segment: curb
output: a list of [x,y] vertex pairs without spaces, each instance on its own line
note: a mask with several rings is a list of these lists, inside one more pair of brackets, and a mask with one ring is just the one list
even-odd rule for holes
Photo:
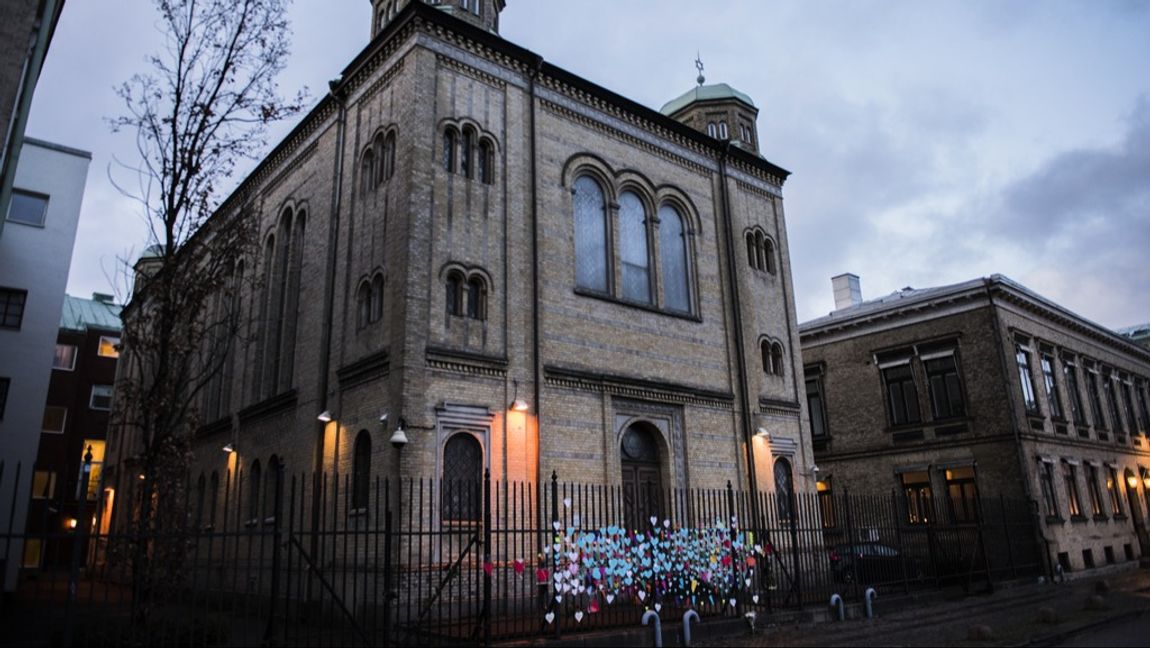
[[1024,643],[1016,644],[1014,646],[1046,646],[1061,642],[1080,634],[1114,623],[1138,618],[1150,611],[1146,609],[1136,609],[1125,611],[1099,619],[1078,627],[1034,638]]

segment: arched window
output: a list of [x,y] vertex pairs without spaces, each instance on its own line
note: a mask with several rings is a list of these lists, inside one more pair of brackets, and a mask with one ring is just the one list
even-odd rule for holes
[[765,270],[767,267],[767,263],[765,253],[765,236],[760,230],[755,233],[757,263],[756,268],[760,270]]
[[601,292],[607,292],[608,288],[607,235],[604,194],[599,184],[588,176],[580,176],[574,183],[574,207],[576,286]]
[[448,315],[459,316],[463,314],[462,307],[463,289],[464,279],[461,273],[457,271],[448,272],[446,283],[446,306]]
[[783,364],[783,349],[781,343],[776,342],[771,345],[771,351],[772,369],[770,373],[781,377],[784,373]]
[[472,276],[467,283],[467,316],[472,319],[483,320],[486,314],[485,303],[486,291],[483,279],[478,276]]
[[774,247],[773,242],[768,238],[764,238],[763,252],[765,259],[765,265],[763,269],[774,275],[776,271]]
[[719,133],[720,139],[728,139],[728,127],[727,122],[724,120],[719,123]]
[[208,528],[214,528],[216,519],[216,515],[220,482],[219,471],[213,471],[210,478],[208,496]]
[[794,498],[792,466],[786,458],[780,458],[775,461],[774,468],[774,474],[778,520],[791,520],[793,516],[793,504]]
[[715,122],[708,122],[707,127],[707,134],[712,137],[717,137],[718,133],[717,128]]
[[625,192],[620,196],[619,209],[620,262],[622,274],[622,297],[633,302],[651,303],[649,260],[647,232],[647,215],[641,199],[634,192]]
[[746,237],[746,246],[749,266],[758,270],[758,259],[757,246],[755,240],[754,232],[747,232]]
[[196,507],[194,520],[193,522],[195,531],[203,527],[203,520],[204,510],[206,503],[206,499],[207,481],[205,475],[201,472],[197,481],[196,494]]
[[770,343],[768,340],[761,340],[760,347],[762,368],[765,373],[772,374],[774,365],[772,358],[772,351]]
[[352,510],[365,510],[368,506],[370,490],[371,442],[370,435],[367,430],[361,430],[357,435],[354,447],[351,504]]
[[369,321],[375,322],[381,319],[383,311],[384,282],[382,274],[377,273],[372,279],[370,293],[370,312]]
[[381,168],[381,182],[390,179],[394,173],[395,158],[396,140],[394,132],[389,132],[383,140],[382,157],[380,164]]
[[456,148],[456,141],[458,137],[457,131],[451,127],[447,127],[444,132],[442,158],[444,168],[447,172],[451,173],[455,172],[456,166],[455,162]]
[[493,148],[491,144],[487,139],[483,139],[479,145],[479,176],[481,181],[485,184],[493,184]]
[[284,288],[284,305],[281,349],[280,353],[282,357],[277,378],[277,391],[282,392],[292,388],[294,369],[294,358],[297,329],[306,218],[306,212],[300,209],[295,215],[291,227],[291,238],[285,267],[287,276]]
[[469,179],[474,177],[475,131],[470,127],[464,127],[461,140],[460,165],[460,173]]
[[277,514],[279,509],[278,504],[282,491],[283,468],[278,456],[273,454],[269,459],[267,468],[266,481],[264,493],[264,506],[263,511],[264,519],[274,519]]
[[691,306],[688,273],[686,230],[682,218],[676,209],[669,205],[663,205],[658,212],[660,224],[659,228],[660,250],[662,270],[663,306],[668,309],[683,312],[690,312]]
[[362,328],[366,327],[370,321],[371,305],[371,292],[370,287],[367,281],[361,281],[357,293],[356,302],[357,320],[357,327]]
[[376,156],[374,150],[370,148],[363,154],[360,177],[361,191],[366,193],[374,187],[374,180],[376,173]]
[[444,521],[467,522],[478,521],[482,513],[482,503],[479,497],[483,466],[483,450],[478,440],[469,433],[457,433],[449,438],[444,447],[443,454],[442,513]]
[[262,474],[260,462],[257,459],[252,462],[247,479],[248,479],[248,525],[253,525],[257,523],[259,519],[260,493]]

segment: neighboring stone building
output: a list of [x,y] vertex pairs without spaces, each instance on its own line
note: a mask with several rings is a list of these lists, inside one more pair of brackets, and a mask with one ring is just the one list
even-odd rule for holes
[[[119,308],[110,295],[96,293],[89,299],[65,296],[57,337],[38,451],[35,462],[22,565],[26,569],[67,567],[72,558],[72,544],[60,535],[78,529],[82,521],[80,508],[81,496],[85,505],[82,517],[91,521],[97,510],[113,386],[116,374],[120,329]],[[86,488],[82,485],[84,458],[91,454],[89,479]]]
[[[91,157],[89,153],[26,137],[15,182],[17,192],[8,212],[6,227],[0,240],[0,363],[0,461],[6,466],[0,480],[0,528],[24,529],[33,466],[39,442],[54,349],[87,172]],[[22,554],[20,543],[14,540],[6,567],[5,587],[12,589]]]
[[1143,324],[1127,327],[1115,330],[1120,334],[1130,338],[1136,343],[1150,348],[1150,323]]
[[[338,77],[327,95],[221,206],[215,218],[230,218],[249,208],[260,220],[262,257],[244,260],[244,267],[264,277],[262,292],[250,296],[251,343],[241,345],[204,402],[194,479],[202,472],[208,491],[238,465],[252,476],[270,464],[294,473],[319,469],[327,474],[478,478],[486,467],[495,479],[535,481],[557,473],[563,480],[656,487],[782,487],[811,492],[813,458],[805,434],[794,301],[781,189],[788,173],[760,156],[752,100],[722,84],[693,89],[658,113],[580,78],[497,36],[501,0],[449,2],[374,2],[373,40]],[[692,115],[698,101],[710,112],[737,116],[744,143],[714,138],[667,115]],[[130,438],[110,449],[111,462],[130,462],[136,447]],[[408,443],[400,453],[389,442],[401,424]]]
[[936,517],[959,522],[977,520],[974,497],[1028,498],[1037,504],[1037,527],[1050,559],[1073,571],[1150,555],[1146,532],[1147,507],[1150,503],[1150,445],[1147,440],[1150,369],[1150,351],[998,275],[943,287],[901,290],[885,297],[863,302],[855,275],[835,277],[836,311],[800,325],[813,444],[820,469],[821,492],[900,493],[906,523],[929,523]]

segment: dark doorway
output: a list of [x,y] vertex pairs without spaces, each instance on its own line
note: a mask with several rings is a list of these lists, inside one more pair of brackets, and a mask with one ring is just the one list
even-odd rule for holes
[[659,519],[663,518],[661,468],[659,444],[655,431],[648,424],[637,423],[630,426],[624,434],[621,442],[622,484],[625,520],[629,529],[642,531],[648,529],[651,524],[649,519],[653,516]]
[[[1124,475],[1127,497],[1127,503],[1132,523],[1139,542],[1141,553],[1143,557],[1150,555],[1150,534],[1147,530],[1147,524],[1137,497],[1137,487],[1138,481],[1131,469],[1125,469]],[[1121,487],[1119,484],[1115,484],[1115,488]]]

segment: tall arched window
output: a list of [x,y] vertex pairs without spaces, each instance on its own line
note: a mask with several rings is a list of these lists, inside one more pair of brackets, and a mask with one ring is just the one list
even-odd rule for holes
[[361,191],[365,193],[374,187],[374,181],[376,173],[376,158],[374,150],[369,148],[364,153],[361,165],[361,172],[360,177]]
[[391,178],[394,173],[395,159],[396,140],[394,132],[389,132],[384,139],[382,148],[381,171],[381,182]]
[[261,465],[258,459],[252,461],[247,477],[248,485],[248,524],[252,525],[258,522],[259,518],[260,496],[260,492],[262,477]]
[[619,215],[620,257],[622,277],[622,298],[632,301],[646,303],[651,302],[648,242],[646,229],[647,217],[644,205],[638,195],[629,191],[622,194],[619,201]]
[[483,466],[483,450],[478,440],[469,433],[457,433],[449,438],[444,446],[443,455],[442,512],[444,521],[478,521],[482,513],[482,503],[479,497]]
[[444,168],[448,173],[454,173],[456,166],[455,162],[456,148],[456,143],[458,136],[457,131],[451,127],[447,127],[444,132],[443,143],[442,160]]
[[721,139],[728,139],[728,123],[724,120],[719,123],[719,135]]
[[599,184],[588,176],[581,176],[574,182],[574,207],[576,282],[578,287],[604,292],[608,291],[607,235],[604,194]]
[[783,349],[781,343],[776,342],[771,345],[771,373],[778,376],[782,376],[784,374],[783,363]]
[[765,235],[760,231],[755,232],[756,248],[756,253],[757,259],[756,268],[762,270],[766,269],[767,265],[765,254]]
[[475,130],[468,126],[463,128],[462,133],[460,158],[459,163],[460,173],[464,176],[469,179],[474,177]]
[[774,365],[772,357],[772,350],[770,342],[767,340],[761,340],[760,347],[762,368],[765,373],[769,374],[773,373]]
[[478,157],[479,167],[479,176],[481,181],[485,184],[493,184],[493,152],[491,142],[484,138],[479,145],[479,153]]
[[663,205],[659,210],[660,253],[662,269],[663,305],[667,309],[684,312],[691,310],[688,270],[686,230],[682,218],[677,210],[669,205]]
[[371,446],[370,435],[367,430],[361,430],[357,435],[354,447],[351,504],[352,510],[367,510],[370,492]]
[[715,122],[707,122],[707,134],[714,138],[718,135],[717,127]]
[[371,290],[367,281],[361,281],[357,293],[356,301],[357,319],[357,327],[360,328],[367,326],[370,321],[371,309]]
[[747,232],[746,237],[746,243],[748,262],[749,266],[758,270],[758,255],[754,232]]
[[462,308],[464,279],[462,273],[455,271],[448,272],[446,283],[446,307],[448,315],[457,316],[461,316],[463,312]]
[[279,509],[277,505],[282,492],[282,488],[283,470],[282,463],[277,455],[273,454],[269,459],[267,470],[264,494],[264,502],[263,515],[265,519],[270,519],[275,517]]
[[772,241],[768,238],[764,238],[763,253],[765,257],[765,265],[763,269],[774,275],[776,271],[774,246]]
[[471,277],[467,283],[467,317],[474,319],[481,320],[485,319],[485,301],[486,291],[483,279],[476,275]]
[[774,470],[777,512],[779,520],[791,520],[793,516],[793,506],[794,498],[792,466],[786,458],[780,458],[775,461]]
[[384,280],[382,274],[377,273],[373,278],[371,283],[370,298],[370,312],[369,321],[375,322],[381,319],[383,310]]
[[284,286],[284,308],[282,318],[282,339],[280,353],[282,357],[277,378],[277,391],[282,392],[291,388],[293,382],[294,366],[294,356],[298,323],[298,316],[306,216],[306,212],[299,210],[295,214],[291,229],[290,245],[286,265],[286,280]]

